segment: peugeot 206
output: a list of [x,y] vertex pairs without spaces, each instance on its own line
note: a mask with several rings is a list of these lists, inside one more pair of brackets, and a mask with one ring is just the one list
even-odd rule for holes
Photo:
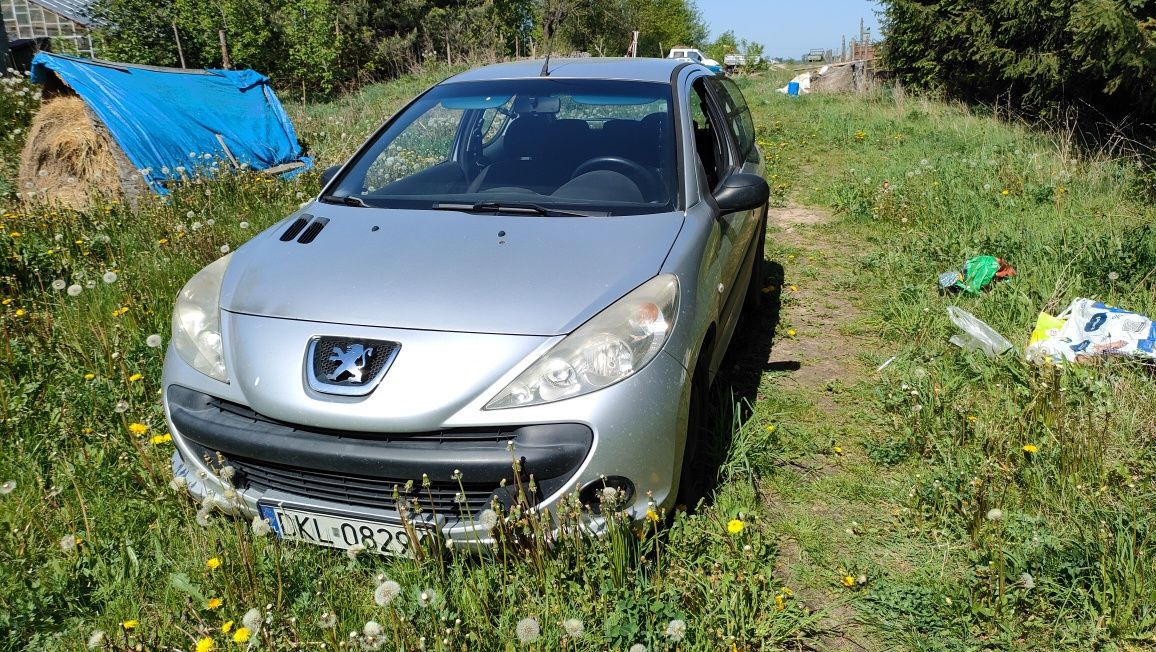
[[485,545],[482,514],[524,498],[548,514],[568,495],[582,499],[597,526],[599,497],[611,489],[634,519],[670,506],[694,484],[704,398],[742,312],[759,301],[768,192],[750,113],[736,83],[697,64],[666,59],[590,59],[504,63],[461,73],[430,88],[389,119],[343,166],[325,171],[318,198],[195,275],[177,296],[163,379],[163,402],[176,450],[172,470],[204,505],[268,520],[280,537],[340,548],[360,545],[404,555],[423,537]]

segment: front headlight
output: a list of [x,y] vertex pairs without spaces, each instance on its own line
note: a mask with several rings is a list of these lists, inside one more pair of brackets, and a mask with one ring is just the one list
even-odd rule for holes
[[220,324],[219,296],[224,274],[232,255],[231,252],[207,266],[190,279],[178,294],[172,318],[173,344],[181,358],[198,371],[223,382],[227,381]]
[[590,393],[618,382],[638,372],[658,354],[672,330],[678,302],[678,281],[674,275],[660,275],[643,284],[571,333],[515,379],[486,405],[485,409],[498,409],[541,404]]

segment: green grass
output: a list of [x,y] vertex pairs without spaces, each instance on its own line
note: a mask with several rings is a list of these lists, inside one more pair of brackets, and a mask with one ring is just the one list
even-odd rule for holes
[[[219,649],[241,649],[221,627],[256,607],[264,617],[254,647],[359,647],[367,620],[382,624],[383,649],[624,650],[641,643],[651,650],[751,650],[825,644],[827,617],[849,608],[852,621],[878,649],[1123,649],[1150,646],[1156,621],[1156,551],[1151,540],[1156,411],[1150,368],[1126,361],[1040,370],[1012,355],[996,360],[952,348],[945,306],[963,306],[1022,347],[1040,310],[1056,311],[1079,295],[1155,315],[1153,210],[1139,198],[1137,173],[1127,162],[1075,155],[1065,143],[955,107],[884,91],[861,97],[781,96],[782,74],[741,80],[754,114],[777,205],[811,205],[834,211],[835,223],[799,228],[816,241],[847,244],[847,260],[828,248],[767,244],[791,283],[830,287],[832,312],[852,301],[863,314],[829,336],[839,342],[853,333],[868,372],[893,355],[897,360],[880,373],[861,373],[821,386],[794,385],[785,371],[765,373],[747,419],[736,421],[713,505],[637,535],[623,526],[602,538],[566,538],[551,550],[525,540],[541,526],[525,516],[502,526],[509,545],[481,558],[453,549],[411,560],[346,555],[254,536],[247,523],[216,515],[205,528],[194,523],[197,506],[169,487],[168,455],[158,391],[163,350],[145,344],[152,333],[167,339],[172,298],[192,272],[288,214],[316,189],[313,175],[286,183],[245,175],[186,185],[168,201],[129,207],[111,202],[82,213],[18,205],[8,184],[0,201],[0,481],[16,482],[0,503],[0,649],[82,649],[95,629],[106,631],[106,649],[190,649],[209,636]],[[287,106],[322,166],[342,161],[382,120],[445,73],[436,70],[319,106]],[[1020,275],[977,297],[944,297],[935,291],[935,276],[977,254],[1001,255]],[[400,583],[402,594],[386,608],[372,596],[383,574]],[[522,645],[515,634],[518,621],[533,617],[540,623],[541,639]],[[782,586],[787,543],[801,549],[790,588]],[[793,324],[801,304],[784,292],[780,334]],[[664,633],[673,618],[687,622],[686,639],[673,643]],[[584,622],[584,636],[569,638],[561,625],[569,617]],[[81,288],[76,296],[52,287],[56,279]],[[746,523],[739,535],[726,530],[732,518]],[[11,183],[12,169],[2,167],[0,184]],[[438,598],[423,608],[421,592]],[[816,410],[826,400],[839,410]]]

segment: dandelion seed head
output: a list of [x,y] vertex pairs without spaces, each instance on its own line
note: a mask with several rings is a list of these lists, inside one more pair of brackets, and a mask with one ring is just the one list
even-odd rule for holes
[[227,244],[223,244],[219,249],[220,253],[223,254],[227,254],[230,250],[230,246]]
[[346,554],[348,558],[355,561],[359,554],[365,550],[365,546],[360,543],[356,543],[351,546],[346,550]]
[[196,512],[195,518],[195,522],[202,527],[206,527],[210,524],[211,520],[211,513],[205,509],[201,509]]
[[97,629],[91,633],[87,641],[87,649],[95,649],[103,646],[106,636],[105,631]]
[[645,645],[640,643],[636,643],[629,648],[629,652],[647,652],[647,649]]
[[418,603],[420,607],[425,608],[432,606],[437,602],[438,594],[433,588],[427,588],[422,590],[418,597]]
[[376,588],[374,592],[374,600],[377,605],[383,607],[390,605],[401,593],[401,586],[395,581],[391,580],[387,580],[380,583]]
[[492,530],[498,524],[498,515],[493,509],[485,509],[480,513],[478,520],[479,525],[484,529],[488,531]]
[[562,626],[567,635],[572,638],[577,638],[582,636],[584,632],[584,624],[580,619],[574,618],[570,618],[563,621]]
[[382,635],[384,631],[381,625],[375,621],[372,620],[365,623],[362,630],[363,634],[367,637],[376,638]]
[[991,521],[1000,521],[1003,517],[1003,511],[997,508],[992,508],[986,513],[986,518]]
[[258,537],[264,537],[269,535],[273,530],[271,525],[267,519],[261,518],[259,515],[254,517],[251,523],[251,529],[254,535]]
[[92,289],[96,287],[96,283],[94,280],[90,280],[86,282],[85,287],[89,289]]
[[152,334],[147,337],[145,341],[146,345],[150,348],[159,348],[162,344],[163,341],[161,336],[158,334]]
[[1023,588],[1027,590],[1033,589],[1035,585],[1034,578],[1029,572],[1023,572],[1019,577],[1019,581]]
[[247,221],[243,221],[239,223],[239,227],[242,229],[248,229],[250,225],[251,224]]
[[83,291],[82,287],[78,284],[73,284],[68,287],[66,291],[68,295],[74,297],[79,295]]
[[336,627],[337,621],[336,614],[331,612],[323,612],[318,618],[318,626],[323,629],[332,629]]
[[61,538],[59,543],[61,550],[65,553],[71,553],[75,551],[78,544],[78,540],[76,536],[72,534],[70,534]]
[[102,275],[102,279],[106,284],[110,284],[115,283],[118,279],[118,275],[113,271],[107,271]]
[[13,480],[9,480],[0,484],[0,495],[6,495],[11,493],[16,489],[17,483]]
[[254,632],[258,631],[261,627],[264,621],[264,615],[258,608],[251,608],[243,615],[242,622],[243,626]]
[[65,289],[67,286],[67,282],[62,279],[57,279],[52,282],[51,286],[54,290],[59,291]]
[[126,401],[122,399],[117,402],[114,407],[114,412],[119,413],[123,413],[127,411],[130,405]]
[[532,617],[528,617],[520,620],[517,624],[515,629],[517,637],[521,643],[526,644],[536,642],[540,635],[540,627],[538,621]]
[[1108,278],[1110,281],[1114,281],[1118,280],[1119,276],[1118,272],[1113,271],[1108,274]]

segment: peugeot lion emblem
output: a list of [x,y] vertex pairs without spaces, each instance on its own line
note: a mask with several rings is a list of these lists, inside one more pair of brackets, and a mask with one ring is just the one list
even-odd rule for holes
[[320,336],[310,340],[305,358],[305,375],[308,386],[315,391],[328,394],[359,396],[371,393],[386,373],[400,349],[400,344],[395,342],[342,337]]

